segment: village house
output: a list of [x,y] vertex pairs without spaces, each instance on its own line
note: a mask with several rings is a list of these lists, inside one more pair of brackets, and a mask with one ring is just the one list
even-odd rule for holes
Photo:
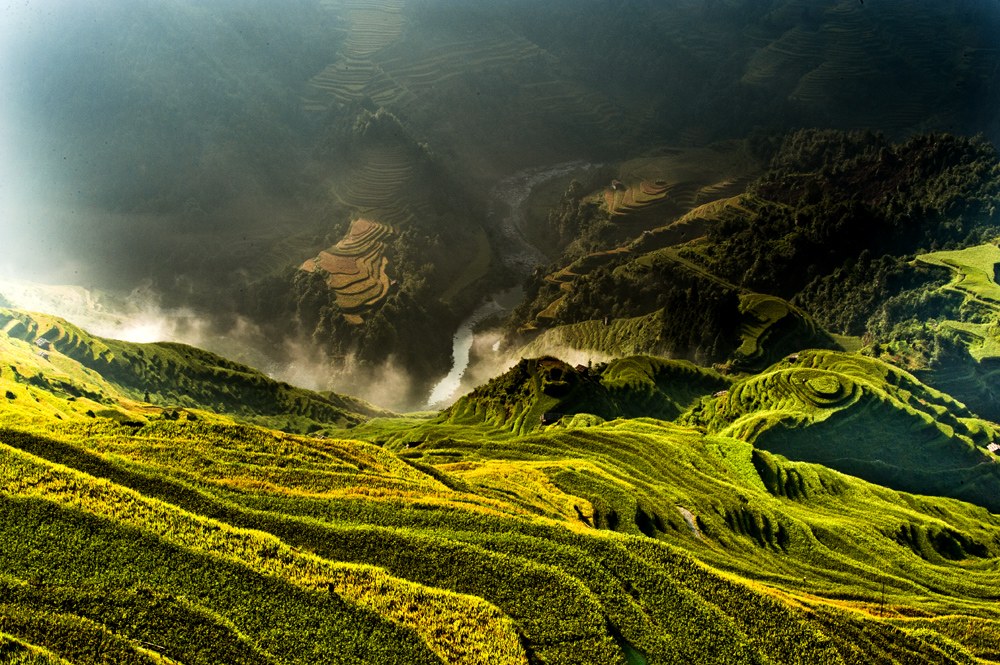
[[539,420],[541,425],[549,425],[553,424],[557,422],[562,418],[564,414],[556,412],[546,412],[541,415]]

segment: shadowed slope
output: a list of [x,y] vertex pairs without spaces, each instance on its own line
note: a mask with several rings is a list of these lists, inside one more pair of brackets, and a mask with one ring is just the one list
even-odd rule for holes
[[634,356],[592,366],[571,366],[553,357],[524,360],[506,373],[460,399],[448,412],[449,420],[460,423],[484,423],[521,434],[557,422],[563,417],[583,414],[600,419],[646,416],[668,420],[676,417],[701,396],[710,394],[728,385],[728,381],[713,371],[700,368],[686,361],[674,361],[643,356]]
[[986,446],[1000,439],[993,424],[975,418],[961,403],[921,383],[910,375],[881,361],[833,352],[802,352],[762,373],[735,383],[727,393],[703,404],[690,415],[691,422],[704,423],[710,431],[752,442],[756,446],[793,458],[819,463],[899,489],[963,498],[998,511],[997,490],[1000,486],[1000,472]]

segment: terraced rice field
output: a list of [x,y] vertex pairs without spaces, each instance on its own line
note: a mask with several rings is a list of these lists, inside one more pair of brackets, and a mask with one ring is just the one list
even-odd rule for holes
[[326,67],[309,81],[303,103],[306,111],[325,111],[334,103],[345,104],[371,96],[374,91],[393,87],[385,74],[371,57],[391,44],[400,37],[404,25],[403,0],[382,0],[378,2],[353,2],[346,5],[329,1],[322,3],[328,10],[342,12],[347,34],[337,60]]
[[947,320],[942,325],[956,331],[969,342],[969,353],[978,361],[1000,357],[1000,337],[997,330],[997,318],[1000,314],[1000,284],[997,280],[1000,263],[1000,247],[991,243],[961,250],[937,252],[918,256],[917,262],[947,268],[953,272],[952,281],[942,289],[960,295],[965,301],[965,307],[993,313],[989,321],[983,322]]
[[602,94],[569,81],[554,79],[523,87],[526,95],[531,99],[531,109],[551,118],[559,118],[561,122],[569,121],[572,125],[580,127],[591,127],[596,130],[605,131],[610,127],[621,133],[628,132],[632,124],[617,104]]
[[415,94],[433,93],[436,86],[471,72],[481,72],[492,69],[509,67],[547,57],[544,51],[530,41],[511,35],[506,36],[458,40],[452,39],[444,43],[410,43],[382,54],[379,61],[382,68],[390,73],[398,85]]
[[[806,352],[735,384],[693,364],[639,356],[579,370],[552,358],[527,361],[439,417],[379,418],[324,428],[325,439],[243,425],[225,414],[128,398],[111,378],[136,369],[137,356],[172,360],[150,364],[152,381],[172,365],[198,396],[220,395],[241,379],[249,385],[267,380],[220,357],[175,345],[125,345],[92,337],[64,322],[6,309],[0,344],[0,622],[0,657],[4,662],[177,663],[299,663],[465,663],[611,665],[626,663],[996,663],[999,520],[984,507],[935,496],[905,494],[789,457],[823,456],[837,464],[875,453],[907,470],[944,467],[945,491],[965,490],[970,467],[983,484],[972,500],[996,497],[993,458],[984,448],[998,433],[951,399],[881,361],[846,354]],[[582,408],[548,425],[540,414],[575,406],[627,405],[637,413],[609,420]],[[370,243],[377,226],[360,222],[346,245]],[[32,340],[43,332],[56,343],[51,359],[41,359]],[[647,323],[633,319],[618,337],[641,333]]]
[[944,288],[957,292],[989,309],[1000,310],[1000,285],[997,281],[998,269],[1000,265],[1000,247],[994,244],[986,244],[975,247],[953,251],[945,251],[926,254],[917,257],[917,261],[930,265],[945,267],[951,270],[955,275],[951,283]]
[[429,192],[418,187],[417,155],[413,146],[404,143],[381,142],[363,146],[353,166],[330,188],[335,200],[364,217],[377,219],[396,228],[404,228],[416,219],[433,215],[430,209]]
[[695,205],[700,206],[723,199],[734,197],[745,190],[746,186],[751,180],[751,175],[740,175],[742,176],[727,178],[719,181],[702,187],[698,189],[695,195],[693,203]]
[[[723,145],[705,149],[666,149],[662,155],[631,160],[620,165],[618,186],[610,185],[589,195],[585,200],[604,207],[613,221],[633,237],[614,249],[591,253],[545,276],[547,282],[558,285],[563,292],[570,293],[576,280],[613,261],[628,257],[643,261],[643,254],[660,252],[703,236],[711,225],[733,216],[741,216],[747,212],[744,197],[738,196],[756,169],[756,164],[743,153],[739,145]],[[537,315],[541,327],[555,317],[563,299],[559,298]],[[671,252],[668,258],[702,274],[705,270]],[[715,275],[704,274],[708,278],[720,281]],[[538,327],[532,324],[527,329]]]
[[[494,139],[509,143],[506,126],[515,131],[542,132],[554,122],[563,127],[573,127],[576,133],[591,131],[606,134],[609,130],[621,134],[634,130],[635,118],[629,118],[609,96],[564,76],[558,58],[530,40],[507,29],[491,30],[489,26],[478,26],[469,30],[456,30],[447,25],[418,23],[407,13],[404,0],[384,0],[373,5],[353,3],[344,7],[332,2],[324,3],[332,11],[338,12],[345,28],[344,40],[336,59],[309,80],[302,101],[305,111],[320,112],[369,99],[376,104],[406,116],[413,124],[446,133],[451,141],[463,132],[476,135],[481,143],[484,131]],[[503,92],[508,98],[501,107],[475,98],[480,86],[499,77],[513,84]],[[459,110],[451,115],[442,107],[453,107]]]
[[[940,5],[933,11],[898,12],[892,7],[843,0],[825,11],[815,25],[798,25],[779,35],[760,35],[761,47],[747,64],[742,81],[752,85],[773,86],[787,90],[789,98],[811,109],[822,109],[840,101],[853,117],[839,117],[838,122],[866,126],[913,128],[926,121],[926,109],[932,104],[943,115],[953,114],[958,110],[941,108],[939,91],[945,86],[977,85],[988,78],[996,66],[996,52],[967,53],[957,62],[954,43],[975,43],[975,37],[942,33],[949,12],[958,10]],[[886,85],[880,72],[901,71],[894,84]],[[956,71],[963,72],[957,81],[953,75]]]
[[[742,320],[740,326],[740,335],[742,342],[736,353],[741,365],[752,366],[767,361],[765,354],[768,349],[774,350],[785,336],[792,336],[801,344],[803,336],[814,342],[819,328],[809,316],[782,299],[767,295],[752,293],[740,296],[740,311]],[[792,344],[796,349],[799,344]]]
[[644,180],[638,183],[605,189],[604,196],[605,203],[612,216],[623,216],[642,211],[667,201],[671,185],[664,180],[648,181]]
[[[614,319],[605,324],[601,319],[559,326],[546,330],[526,346],[519,350],[517,355],[526,358],[560,354],[568,361],[576,362],[585,359],[604,360],[609,357],[619,357],[640,353],[654,353],[659,350],[661,325],[659,319],[662,313],[658,311],[651,314],[625,319]],[[573,357],[569,349],[579,352],[579,358]]]
[[366,219],[354,220],[347,235],[335,245],[303,263],[300,269],[309,272],[323,272],[328,274],[327,283],[336,293],[336,303],[346,313],[345,318],[352,323],[360,324],[364,321],[360,314],[381,302],[387,295],[393,283],[386,272],[390,260],[385,256],[386,247],[383,241],[393,233],[391,227]]
[[411,182],[414,172],[413,155],[409,147],[401,144],[376,144],[364,148],[357,161],[357,167],[351,170],[334,189],[335,197],[346,206],[362,211],[368,211],[392,208],[396,207]]
[[[759,48],[746,64],[742,82],[779,91],[812,112],[831,112],[830,121],[835,123],[886,128],[915,129],[926,123],[926,109],[932,106],[941,117],[936,121],[943,122],[961,110],[941,103],[940,89],[981,85],[996,70],[996,53],[970,50],[959,56],[954,49],[955,42],[973,44],[976,38],[949,34],[950,14],[962,10],[939,3],[932,11],[900,11],[895,6],[843,0],[824,9],[814,22],[789,21],[772,34],[758,26],[758,34],[752,35]],[[889,82],[883,77],[887,70],[899,73]],[[832,109],[840,109],[839,115],[832,115]]]
[[571,286],[574,281],[582,275],[588,274],[600,267],[608,264],[617,259],[627,256],[629,252],[626,248],[618,248],[613,250],[592,253],[579,259],[571,264],[557,271],[545,276],[545,280],[551,283],[559,285],[562,290],[568,292],[572,290]]
[[821,54],[818,47],[818,35],[797,26],[788,31],[762,49],[758,50],[748,64],[742,80],[746,83],[752,84],[769,85],[795,74],[800,76],[821,61]]
[[992,428],[972,419],[969,411],[950,397],[919,383],[914,377],[894,367],[862,357],[826,351],[811,351],[794,354],[765,372],[734,384],[725,395],[720,396],[704,411],[710,431],[752,442],[759,447],[795,459],[815,462],[906,491],[931,492],[992,503],[992,491],[983,492],[976,485],[996,472],[983,464],[991,459],[985,448]]

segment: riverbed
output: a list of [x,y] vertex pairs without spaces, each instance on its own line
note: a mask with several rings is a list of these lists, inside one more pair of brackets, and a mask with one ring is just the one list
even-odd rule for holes
[[[524,231],[526,221],[525,204],[533,189],[549,180],[579,171],[598,167],[583,161],[574,161],[522,170],[500,181],[490,192],[491,203],[487,220],[488,229],[495,240],[502,264],[522,282],[536,267],[547,263],[546,255],[529,242]],[[476,326],[490,316],[507,316],[523,297],[523,289],[519,286],[498,291],[485,297],[481,305],[460,325],[453,338],[452,368],[431,390],[425,408],[436,409],[447,407],[459,396],[470,360],[470,352],[477,339]],[[498,367],[498,372],[507,368]]]

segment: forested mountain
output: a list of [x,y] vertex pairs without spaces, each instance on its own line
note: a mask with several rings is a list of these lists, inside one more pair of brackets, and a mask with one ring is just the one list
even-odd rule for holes
[[[875,134],[809,130],[787,135],[774,150],[767,169],[737,194],[683,210],[666,206],[667,193],[652,195],[640,206],[624,207],[616,200],[650,185],[649,179],[588,191],[577,181],[547,221],[551,228],[582,228],[590,243],[573,242],[553,267],[535,273],[526,301],[509,321],[509,340],[514,347],[544,332],[529,348],[544,353],[549,346],[612,353],[621,335],[602,335],[599,330],[621,328],[635,351],[673,354],[735,370],[758,369],[801,348],[857,349],[864,345],[871,356],[890,358],[973,405],[982,415],[997,417],[990,397],[995,389],[982,363],[991,363],[994,313],[992,256],[1000,230],[1000,167],[995,148],[986,141],[938,134],[918,135],[896,145]],[[963,380],[953,375],[955,365],[970,368]],[[963,277],[973,270],[983,273],[973,281]],[[628,321],[645,323],[639,335]],[[627,162],[620,169],[627,182]]]

